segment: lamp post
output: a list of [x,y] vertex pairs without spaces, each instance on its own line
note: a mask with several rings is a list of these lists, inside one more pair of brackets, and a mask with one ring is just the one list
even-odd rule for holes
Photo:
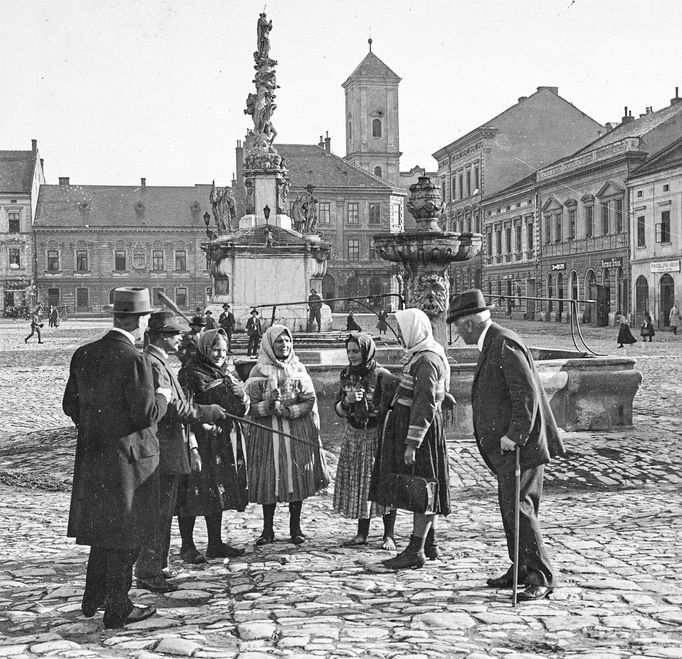
[[271,210],[270,208],[267,204],[263,207],[263,211],[266,222],[266,225],[270,223],[268,222]]

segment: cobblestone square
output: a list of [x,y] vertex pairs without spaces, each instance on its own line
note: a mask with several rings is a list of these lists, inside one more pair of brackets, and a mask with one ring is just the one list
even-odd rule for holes
[[[23,343],[27,328],[23,322],[0,321],[0,403],[5,434],[0,445],[0,513],[3,554],[0,563],[0,656],[137,657],[141,659],[168,656],[263,658],[267,657],[450,657],[527,659],[542,656],[594,659],[649,657],[682,657],[682,542],[680,494],[682,337],[660,332],[654,342],[617,350],[614,328],[585,328],[587,342],[600,353],[635,356],[644,381],[635,399],[635,427],[612,432],[567,433],[568,455],[547,468],[541,517],[544,534],[561,583],[550,599],[511,608],[510,592],[485,588],[485,578],[501,573],[508,565],[493,480],[482,464],[472,438],[450,438],[453,512],[438,525],[443,558],[418,570],[395,574],[382,568],[377,523],[367,548],[341,548],[340,543],[354,532],[354,522],[331,514],[331,491],[304,502],[303,523],[309,542],[297,548],[284,540],[257,550],[253,543],[260,529],[261,511],[252,505],[243,513],[226,512],[223,520],[230,543],[248,547],[243,559],[188,567],[179,562],[177,533],[172,544],[174,567],[182,569],[178,591],[162,596],[134,589],[133,599],[158,606],[159,615],[121,630],[103,630],[100,615],[85,620],[79,611],[88,550],[65,537],[75,433],[60,407],[70,356],[77,345],[102,333],[109,324],[104,320],[66,320],[58,329],[45,329],[45,344]],[[508,323],[536,346],[572,346],[566,325],[520,322]],[[336,464],[340,427],[322,429],[332,472]],[[401,513],[396,526],[400,546],[406,544],[411,526],[409,515]],[[286,525],[285,513],[276,513],[275,530]],[[371,328],[371,318],[360,319]]]

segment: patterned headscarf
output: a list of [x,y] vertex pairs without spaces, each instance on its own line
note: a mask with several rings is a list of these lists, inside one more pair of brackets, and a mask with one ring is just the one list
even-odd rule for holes
[[211,361],[211,351],[216,340],[220,336],[227,342],[227,335],[223,329],[214,329],[212,330],[208,330],[198,335],[197,340],[197,344],[198,352],[205,358]]
[[434,339],[431,323],[427,315],[420,309],[411,308],[409,309],[396,311],[395,315],[405,344],[406,354],[401,361],[405,370],[418,354],[429,351],[436,353],[443,362],[445,374],[445,389],[449,392],[450,378],[450,365],[443,346]]
[[362,357],[362,363],[356,366],[350,365],[345,369],[348,374],[360,377],[363,377],[374,370],[377,366],[375,357],[376,351],[376,347],[374,341],[368,334],[362,333],[353,333],[348,336],[345,341],[345,346],[352,342],[358,344]]

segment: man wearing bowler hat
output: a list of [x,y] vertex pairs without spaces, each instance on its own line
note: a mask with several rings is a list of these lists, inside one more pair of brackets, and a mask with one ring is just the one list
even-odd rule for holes
[[230,310],[230,305],[226,303],[222,305],[223,311],[219,318],[219,325],[225,332],[227,336],[227,348],[228,354],[232,354],[231,347],[231,342],[235,324],[235,319],[233,314]]
[[[519,602],[537,600],[549,596],[555,586],[555,576],[543,543],[538,518],[545,464],[564,451],[557,427],[532,357],[521,337],[492,321],[490,311],[480,290],[473,289],[451,298],[446,322],[455,324],[465,343],[476,344],[480,353],[472,387],[472,401],[474,432],[479,450],[488,467],[497,475],[498,497],[510,559],[514,561],[515,479],[515,450],[520,450],[519,546],[518,581],[527,588],[518,595]],[[511,589],[513,581],[513,564],[504,575],[486,581],[490,587]]]
[[198,336],[206,329],[206,321],[204,315],[195,315],[190,320],[189,327],[189,331],[185,332],[181,338],[177,354],[182,365],[186,364],[198,350]]
[[154,606],[134,606],[128,595],[132,582],[132,569],[140,549],[155,533],[159,515],[159,447],[156,424],[164,415],[171,397],[171,391],[164,387],[155,388],[150,360],[136,349],[135,342],[142,339],[152,309],[148,288],[116,288],[113,297],[113,328],[102,338],[79,348],[72,357],[69,376],[63,399],[63,410],[74,422],[78,429],[72,494],[67,536],[76,538],[76,544],[91,545],[81,612],[91,618],[99,608],[104,607],[104,627],[116,628],[148,618],[156,612]]
[[138,586],[155,592],[167,592],[177,590],[177,586],[166,580],[173,574],[168,568],[171,527],[177,496],[179,478],[193,471],[200,471],[201,465],[196,439],[191,435],[187,424],[191,422],[213,424],[225,418],[224,410],[218,405],[195,405],[188,402],[176,376],[167,363],[168,355],[177,351],[184,327],[177,322],[173,313],[169,311],[161,311],[152,314],[147,329],[147,344],[144,350],[151,363],[155,386],[171,390],[171,399],[165,414],[159,421],[157,435],[160,447],[159,479],[160,483],[160,516],[157,522],[158,534],[142,546],[135,568],[135,574]]

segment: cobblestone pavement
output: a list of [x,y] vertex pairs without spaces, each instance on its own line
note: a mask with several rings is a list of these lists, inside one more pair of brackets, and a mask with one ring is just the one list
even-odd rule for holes
[[[298,548],[285,541],[286,511],[277,512],[276,529],[283,540],[259,550],[252,544],[260,529],[260,511],[252,505],[245,513],[227,512],[224,527],[231,543],[248,547],[244,559],[186,567],[178,580],[179,590],[164,596],[133,590],[135,601],[157,604],[159,615],[123,630],[103,630],[100,616],[87,620],[79,613],[87,549],[64,537],[75,436],[60,408],[70,355],[83,340],[100,335],[109,324],[103,321],[65,321],[57,330],[45,329],[45,345],[24,344],[25,324],[0,321],[0,408],[5,432],[0,447],[0,535],[4,552],[0,560],[0,656],[137,657],[141,659],[169,656],[262,658],[267,657],[450,657],[527,659],[542,656],[599,659],[622,657],[682,657],[682,541],[680,496],[682,336],[657,335],[655,343],[617,350],[614,328],[585,329],[586,340],[597,352],[634,355],[645,379],[635,401],[635,428],[612,432],[569,433],[566,438],[569,454],[548,468],[542,516],[545,537],[561,582],[550,600],[510,607],[509,592],[483,588],[486,577],[500,573],[508,564],[492,477],[486,473],[471,439],[451,439],[453,513],[438,526],[444,557],[420,570],[392,574],[379,565],[388,554],[379,549],[379,523],[374,524],[369,546],[359,550],[338,546],[355,531],[353,522],[331,514],[331,490],[305,502],[302,516],[309,541]],[[534,345],[571,346],[566,326],[511,322]],[[339,427],[326,429],[324,439],[332,469],[337,461]],[[401,547],[409,536],[410,516],[400,513],[396,525]],[[173,566],[183,568],[173,538]]]

